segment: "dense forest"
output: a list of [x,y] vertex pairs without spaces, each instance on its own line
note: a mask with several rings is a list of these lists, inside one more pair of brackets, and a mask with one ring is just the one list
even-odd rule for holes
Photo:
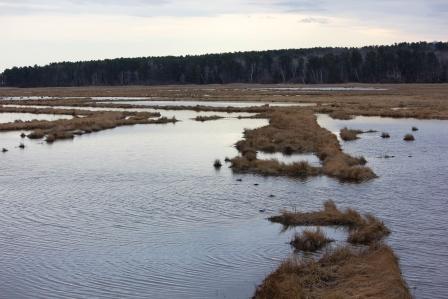
[[191,84],[234,83],[340,83],[351,82],[376,83],[425,83],[448,82],[448,43],[438,42],[430,43],[422,42],[420,43],[402,43],[389,46],[373,46],[358,48],[318,48],[241,52],[192,56],[178,56],[109,59],[96,61],[52,63],[48,65],[7,69],[0,76],[0,86],[29,87],[107,85]]

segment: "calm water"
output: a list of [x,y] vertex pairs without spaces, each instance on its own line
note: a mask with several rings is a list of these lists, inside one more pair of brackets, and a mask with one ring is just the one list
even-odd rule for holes
[[106,103],[127,104],[143,105],[152,106],[185,106],[190,107],[199,106],[222,107],[220,108],[231,107],[259,107],[264,105],[268,105],[277,107],[300,106],[306,107],[307,106],[315,106],[315,103],[298,103],[264,102],[257,101],[255,102],[245,102],[237,101],[239,102],[229,101],[159,101],[155,100],[145,101],[125,101],[118,99],[113,100],[115,101],[106,101]]
[[[183,121],[173,125],[142,125],[113,129],[47,145],[37,141],[26,140],[27,149],[23,150],[16,148],[21,140],[16,132],[0,134],[0,147],[8,147],[11,151],[0,155],[0,298],[249,298],[257,284],[291,252],[288,242],[293,232],[281,233],[278,225],[271,224],[264,218],[283,208],[311,210],[320,208],[324,201],[331,198],[342,207],[351,206],[365,212],[372,212],[384,219],[393,232],[389,241],[400,257],[405,277],[418,298],[447,298],[448,288],[445,284],[448,274],[447,203],[448,135],[447,122],[364,118],[348,121],[336,121],[324,116],[319,117],[320,123],[334,132],[345,126],[362,129],[387,130],[393,137],[388,141],[378,137],[380,133],[362,135],[360,140],[343,144],[347,152],[364,155],[380,178],[361,185],[346,184],[324,177],[312,178],[306,181],[245,175],[233,175],[227,166],[216,172],[212,167],[213,159],[236,156],[236,152],[232,145],[241,138],[243,128],[254,128],[266,124],[265,120],[248,120],[226,119],[202,123],[191,121],[194,112],[162,111],[167,116],[175,115]],[[402,142],[403,134],[410,132],[411,126],[419,126],[415,143]],[[394,155],[392,159],[379,158],[385,154]]]

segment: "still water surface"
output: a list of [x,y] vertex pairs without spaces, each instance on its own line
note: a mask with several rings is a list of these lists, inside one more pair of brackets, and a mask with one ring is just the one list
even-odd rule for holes
[[[216,172],[212,166],[213,159],[236,156],[236,152],[232,145],[241,138],[243,129],[264,126],[267,120],[247,119],[226,119],[202,123],[191,121],[192,112],[172,111],[183,121],[176,124],[123,127],[83,136],[49,145],[36,141],[25,140],[27,147],[24,151],[15,147],[20,141],[17,132],[0,134],[0,147],[7,147],[11,150],[0,157],[0,298],[249,298],[257,284],[291,252],[288,242],[293,232],[280,233],[280,226],[268,223],[265,218],[283,208],[306,210],[319,209],[324,201],[330,198],[342,207],[350,206],[365,212],[371,212],[384,219],[393,232],[389,242],[400,257],[405,277],[417,298],[447,298],[448,288],[445,284],[448,275],[447,196],[448,142],[447,122],[361,118],[350,121],[337,121],[324,116],[319,117],[320,124],[335,132],[345,125],[357,129],[388,131],[393,138],[382,140],[377,133],[361,135],[361,140],[342,144],[347,152],[364,155],[380,178],[364,184],[345,184],[326,177],[311,178],[305,181],[249,175],[233,175],[227,166]],[[401,137],[410,131],[411,126],[419,126],[415,143],[405,143]],[[395,155],[392,159],[380,158],[386,154]]]

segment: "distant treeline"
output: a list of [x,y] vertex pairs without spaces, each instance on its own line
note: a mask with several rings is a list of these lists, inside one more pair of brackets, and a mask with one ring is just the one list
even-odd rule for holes
[[402,43],[389,46],[372,46],[360,48],[318,48],[260,51],[200,55],[196,56],[128,58],[109,59],[97,61],[52,63],[51,65],[7,69],[0,76],[0,85],[5,86],[28,87],[106,85],[145,85],[168,84],[277,83],[341,83],[352,82],[375,83],[427,83],[448,82],[448,43],[439,42],[431,43],[421,42],[419,43]]

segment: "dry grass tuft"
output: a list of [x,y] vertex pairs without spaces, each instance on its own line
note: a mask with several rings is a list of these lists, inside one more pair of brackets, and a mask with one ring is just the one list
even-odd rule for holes
[[363,217],[365,221],[360,225],[350,230],[348,238],[348,242],[355,244],[360,244],[367,245],[372,244],[381,240],[386,236],[390,235],[390,230],[385,226],[383,222],[379,220],[375,217],[371,215],[367,215]]
[[406,134],[403,139],[405,141],[414,141],[415,139],[415,137],[411,134]]
[[341,129],[340,132],[340,137],[345,141],[350,141],[354,140],[359,139],[358,134],[364,133],[362,132],[364,131],[349,129],[345,127],[346,128]]
[[323,210],[314,212],[291,212],[285,211],[280,215],[269,218],[270,221],[281,224],[288,227],[293,226],[342,226],[353,227],[360,226],[363,222],[362,216],[357,212],[351,209],[344,211],[339,210],[333,201],[330,200],[325,202]]
[[[295,165],[301,169],[307,169],[310,175],[325,174],[342,180],[359,182],[369,180],[377,177],[370,168],[362,166],[367,162],[363,159],[352,157],[342,152],[340,145],[335,135],[318,125],[316,118],[312,111],[301,109],[279,109],[269,115],[270,121],[269,125],[264,127],[252,130],[246,130],[244,133],[245,139],[237,142],[236,147],[242,154],[243,158],[247,158],[246,152],[256,152],[257,150],[265,152],[281,152],[290,154],[295,153],[313,153],[317,154],[323,164],[323,168],[311,168],[304,165]],[[268,161],[254,162],[260,160],[236,158],[232,160],[232,169],[235,171],[250,171],[265,174],[298,176],[288,167],[279,162]],[[299,173],[304,173],[304,171],[299,171]]]
[[217,120],[225,118],[220,116],[214,115],[212,116],[198,116],[193,119],[193,120],[201,122],[216,120]]
[[311,166],[307,161],[296,162],[289,164],[283,163],[278,161],[274,159],[270,160],[250,159],[245,156],[241,157],[237,157],[231,160],[232,164],[232,169],[239,172],[255,173],[268,176],[288,176],[293,177],[304,178],[310,176],[316,176],[321,174],[321,168]]
[[383,132],[381,135],[381,137],[385,139],[390,138],[390,134],[386,132]]
[[217,158],[214,162],[213,166],[217,169],[221,168],[222,166],[222,164],[220,160],[218,159]]
[[323,231],[319,227],[315,230],[305,230],[300,234],[296,234],[290,244],[297,250],[312,252],[316,251],[322,248],[329,243],[333,241],[327,237]]
[[270,222],[280,223],[286,227],[299,226],[346,226],[349,230],[348,242],[355,244],[360,244],[369,245],[380,241],[385,237],[391,233],[382,221],[373,216],[368,214],[363,216],[353,209],[347,209],[344,211],[339,210],[334,202],[330,200],[324,203],[324,210],[313,212],[291,212],[285,211],[280,215],[269,218]]
[[302,298],[368,298],[391,299],[408,299],[412,298],[405,282],[402,278],[397,258],[389,247],[384,245],[378,245],[358,252],[345,247],[328,252],[318,261],[306,261],[298,259],[290,259],[283,262],[277,270],[270,274],[256,290],[253,299],[279,299]]

